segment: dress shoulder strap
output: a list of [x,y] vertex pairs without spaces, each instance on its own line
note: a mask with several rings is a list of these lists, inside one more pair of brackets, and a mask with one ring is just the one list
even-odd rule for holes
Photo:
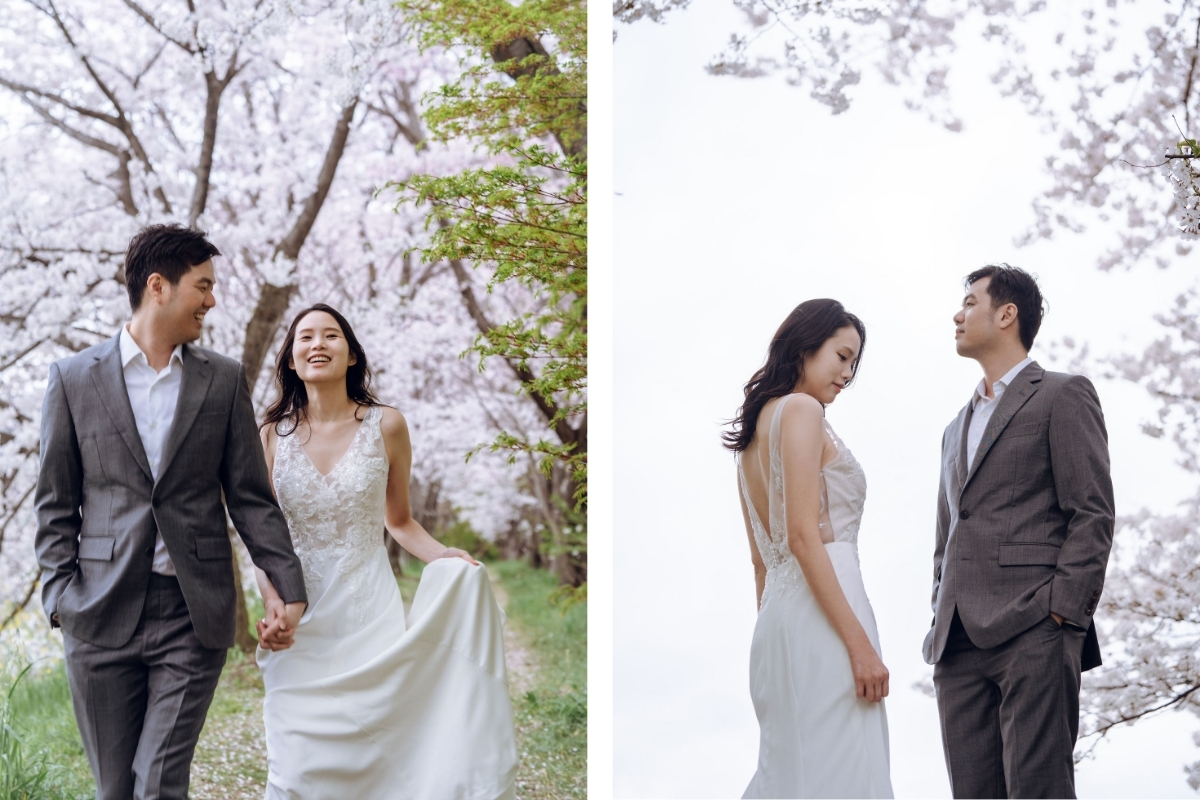
[[369,449],[376,449],[381,453],[385,453],[385,449],[382,444],[382,419],[383,411],[382,406],[377,405],[369,407],[362,423],[364,427],[364,445]]
[[782,397],[776,407],[773,414],[769,430],[768,444],[772,454],[781,452],[780,445],[780,436],[782,412],[785,405],[789,400],[791,396],[790,394]]

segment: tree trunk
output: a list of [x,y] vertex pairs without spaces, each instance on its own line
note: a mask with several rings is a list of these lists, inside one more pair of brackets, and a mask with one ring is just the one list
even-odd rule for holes
[[242,361],[251,393],[253,392],[268,350],[281,324],[292,298],[299,288],[295,283],[279,287],[264,282],[257,304],[246,329]]

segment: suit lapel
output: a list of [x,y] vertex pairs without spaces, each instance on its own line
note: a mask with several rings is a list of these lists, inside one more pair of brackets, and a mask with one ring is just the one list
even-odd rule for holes
[[959,427],[957,432],[958,438],[958,448],[955,461],[959,491],[964,486],[967,478],[967,436],[971,420],[973,416],[973,397],[960,414],[958,418]]
[[1010,385],[1006,389],[988,423],[967,476],[963,484],[963,490],[976,473],[993,445],[1013,417],[1037,390],[1044,371],[1037,363],[1033,362],[1020,372]]
[[148,479],[153,480],[151,469],[138,431],[126,387],[121,359],[118,334],[110,340],[105,349],[100,352],[91,368],[91,376],[98,395],[107,412],[134,459]]
[[159,470],[159,477],[164,476],[196,419],[205,397],[213,375],[207,359],[185,344],[183,350],[183,373],[175,412]]

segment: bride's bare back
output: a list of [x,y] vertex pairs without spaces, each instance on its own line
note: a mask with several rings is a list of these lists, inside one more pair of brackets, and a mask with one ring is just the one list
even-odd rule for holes
[[[769,432],[769,421],[773,418],[778,404],[787,398],[776,398],[769,401],[760,412],[754,435],[749,446],[741,455],[746,488],[749,495],[746,499],[760,520],[769,520],[768,488],[770,471]],[[828,493],[823,474],[819,471],[816,475],[818,503],[815,509],[822,543],[834,542],[834,535],[829,515]],[[821,444],[820,464],[822,469],[838,455],[838,449],[829,433],[825,430]],[[814,510],[810,508],[798,507],[789,513],[810,514]],[[797,480],[804,480],[810,476],[798,475]],[[752,536],[750,546],[755,547]]]

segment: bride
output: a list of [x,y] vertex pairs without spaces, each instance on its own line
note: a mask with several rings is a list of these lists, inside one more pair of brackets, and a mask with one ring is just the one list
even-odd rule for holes
[[[412,453],[405,418],[373,397],[366,354],[343,316],[325,304],[302,310],[292,322],[277,361],[278,401],[269,409],[261,432],[269,471],[304,570],[309,603],[297,626],[264,572],[256,571],[267,614],[258,624],[261,646],[257,655],[265,686],[264,712],[268,757],[267,799],[352,800],[375,798],[491,800],[515,797],[516,752],[501,633],[503,615],[493,598],[486,572],[467,553],[438,544],[410,514],[408,489]],[[427,563],[407,620],[381,535],[386,529],[406,550]]]
[[857,461],[824,419],[824,409],[854,379],[866,337],[863,323],[834,300],[818,299],[799,304],[784,321],[770,344],[767,361],[745,386],[745,401],[723,439],[738,456],[739,490],[755,574],[759,610],[750,653],[750,692],[761,729],[757,770],[744,794],[744,798],[892,797],[886,716],[882,700],[888,693],[888,672],[881,659],[878,632],[859,569],[857,538],[865,497],[865,476]]

